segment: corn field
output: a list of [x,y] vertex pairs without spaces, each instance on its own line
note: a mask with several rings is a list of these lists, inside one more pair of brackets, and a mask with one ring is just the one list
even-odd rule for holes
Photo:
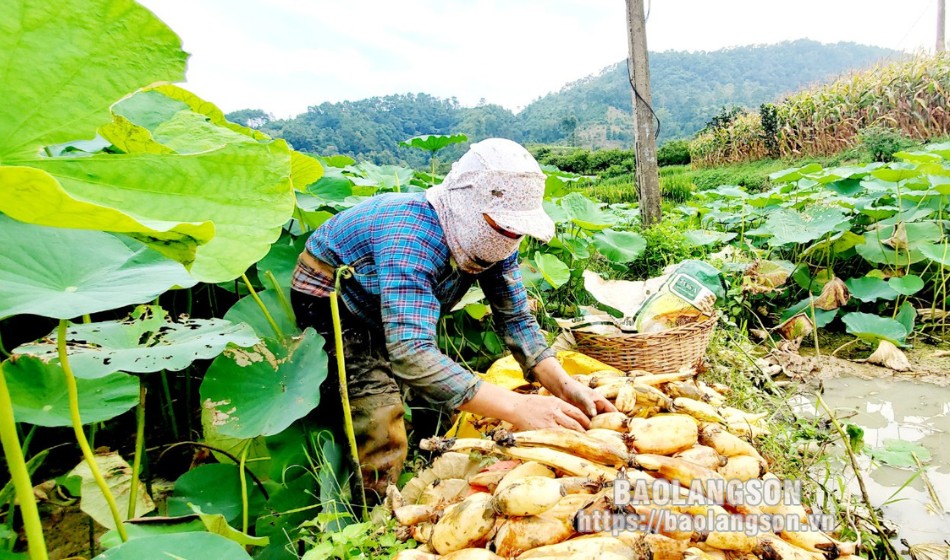
[[[912,139],[923,140],[950,134],[947,93],[950,88],[950,54],[943,53],[936,56],[917,56],[844,77],[826,86],[796,94],[775,105],[778,124],[776,138],[780,157],[824,156],[834,154],[854,146],[861,130],[875,125],[895,130]],[[690,152],[694,165],[701,167],[755,160],[768,157],[767,138],[758,113],[747,113],[736,118],[730,125],[702,133],[690,143]]]

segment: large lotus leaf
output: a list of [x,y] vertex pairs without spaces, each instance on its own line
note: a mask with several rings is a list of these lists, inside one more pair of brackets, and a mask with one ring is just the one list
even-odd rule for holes
[[912,295],[924,288],[925,284],[923,280],[918,275],[906,275],[902,277],[893,277],[888,280],[888,285],[897,293],[907,296]]
[[0,73],[3,77],[3,102],[0,106],[0,160],[8,162],[15,156],[32,156],[44,146],[92,136],[96,128],[110,120],[109,107],[114,102],[135,89],[157,81],[183,82],[187,55],[181,50],[179,38],[160,20],[147,10],[131,0],[67,0],[51,3],[26,0],[8,0],[0,4]]
[[203,442],[213,448],[212,453],[219,463],[237,464],[233,458],[238,458],[244,451],[246,446],[250,445],[246,453],[246,465],[249,470],[260,477],[264,478],[268,477],[270,466],[270,457],[264,437],[258,437],[249,439],[235,438],[220,434],[217,427],[213,422],[215,417],[213,410],[201,408],[201,422]]
[[560,200],[560,205],[566,213],[569,220],[584,229],[594,231],[601,230],[616,224],[618,220],[616,216],[603,211],[594,201],[579,193],[574,192],[567,195]]
[[864,340],[869,341],[886,340],[898,346],[903,346],[908,333],[904,325],[893,319],[860,312],[853,312],[843,316],[841,320],[845,323],[847,332]]
[[546,214],[557,224],[563,224],[568,222],[569,218],[567,214],[561,206],[554,202],[549,200],[543,200],[542,206]]
[[175,285],[189,287],[195,283],[183,266],[132,240],[125,240],[103,232],[46,227],[22,223],[0,214],[0,292],[0,318],[18,314],[32,314],[61,319],[70,318],[152,300]]
[[913,332],[918,314],[915,308],[907,301],[904,301],[901,305],[895,319],[903,325],[908,333]]
[[704,191],[704,194],[711,196],[729,199],[746,199],[749,195],[748,193],[737,186],[729,185],[722,185],[715,188]]
[[[109,105],[133,90],[157,81],[183,81],[187,55],[181,50],[179,38],[153,14],[130,0],[100,0],[48,3],[13,0],[0,4],[0,75],[4,76],[3,102],[0,107],[0,159],[6,167],[0,168],[0,210],[22,221],[52,225],[145,234],[170,243],[160,250],[185,262],[194,257],[195,243],[206,243],[213,235],[213,226],[202,219],[193,224],[147,216],[135,209],[125,212],[71,197],[52,175],[30,167],[43,147],[94,136],[97,127],[110,121]],[[81,167],[80,158],[68,158]]]
[[75,198],[64,190],[59,181],[44,170],[22,166],[0,166],[0,211],[19,221],[57,227],[72,227],[86,229],[97,229],[139,236],[145,241],[151,242],[156,250],[176,260],[187,264],[194,261],[198,244],[207,243],[214,235],[214,225],[209,221],[187,222],[145,218],[137,212],[124,212]]
[[[252,296],[248,295],[237,302],[225,313],[224,319],[233,323],[246,323],[251,327],[259,337],[274,337],[276,334],[259,306]],[[270,289],[258,293],[259,297],[283,335],[287,336],[298,334],[299,332],[292,310],[288,310],[284,305],[276,290]],[[290,287],[282,287],[285,300],[289,301],[290,295]]]
[[[45,427],[65,427],[71,425],[70,410],[65,374],[57,362],[47,362],[31,356],[16,356],[3,364],[3,371],[6,378],[17,421]],[[136,406],[139,401],[139,378],[122,373],[115,373],[96,379],[76,379],[79,400],[80,418],[84,424],[109,420]]]
[[454,134],[452,135],[426,135],[418,136],[399,142],[399,146],[404,147],[413,147],[433,152],[448,146],[452,144],[465,142],[469,139],[463,134]]
[[538,253],[534,260],[538,270],[545,281],[554,288],[558,288],[569,280],[571,272],[568,266],[552,254],[546,253]]
[[[812,306],[810,298],[806,298],[782,312],[780,321],[784,322],[799,314],[803,313],[810,321],[812,317]],[[826,326],[833,321],[839,311],[836,309],[826,311],[816,307],[814,310],[814,322],[817,327],[821,328]]]
[[876,178],[886,182],[895,183],[918,177],[920,176],[920,171],[912,168],[891,168],[889,167],[876,169],[871,172],[871,175]]
[[[203,512],[210,514],[222,514],[230,524],[242,517],[242,496],[239,469],[238,465],[214,463],[201,465],[181,475],[176,481],[173,495],[168,501],[168,515],[173,516],[189,515],[193,513],[192,506],[196,506]],[[266,499],[260,489],[251,478],[247,477],[247,488],[249,517],[253,518],[261,512]]]
[[830,250],[836,255],[840,255],[852,249],[857,245],[864,242],[864,237],[849,230],[845,230],[813,244],[808,247],[803,253],[804,256],[809,256],[816,253],[826,253]]
[[[270,488],[270,497],[267,503],[267,511],[254,521],[255,535],[268,537],[270,541],[269,545],[257,554],[258,558],[272,560],[293,560],[294,556],[286,555],[287,546],[295,546],[301,524],[314,518],[315,506],[320,506],[320,513],[331,513],[333,504],[322,500],[320,495],[325,487],[310,476],[304,476],[283,483],[275,489]],[[321,464],[316,478],[321,477],[329,469],[325,464]]]
[[[196,515],[192,517],[150,517],[123,522],[129,540],[165,535],[193,532],[206,532],[206,526]],[[117,530],[111,530],[100,537],[99,544],[104,548],[112,548],[118,546],[123,542]]]
[[[185,319],[177,322],[169,320],[166,310],[156,306],[139,306],[124,320],[71,325],[67,331],[68,354],[77,377],[96,378],[118,371],[138,373],[149,373],[163,370],[178,371],[188,367],[194,360],[215,358],[229,343],[242,347],[250,347],[260,341],[249,325],[241,323],[235,324],[223,319]],[[14,352],[20,354],[31,354],[48,361],[57,358],[56,337],[55,331],[42,342],[19,346]]]
[[605,229],[593,235],[593,244],[606,259],[615,263],[629,263],[640,257],[646,248],[646,241],[641,235],[631,232],[623,232]]
[[[339,207],[349,197],[353,196],[353,184],[349,177],[342,174],[341,170],[334,168],[330,168],[327,173],[316,182],[308,187],[305,192],[317,200],[310,203],[310,207],[304,209],[313,210],[321,207],[328,206]],[[300,201],[301,197],[298,194],[298,206],[304,208]]]
[[916,223],[903,223],[875,228],[867,231],[864,236],[864,243],[855,246],[856,251],[864,258],[870,262],[877,264],[888,264],[894,266],[905,266],[919,262],[927,258],[922,252],[922,248],[943,238],[943,232],[941,227],[937,222],[929,221]]
[[869,276],[861,278],[852,278],[844,282],[852,296],[864,302],[873,302],[879,299],[886,300],[893,300],[899,295],[889,283],[882,279]]
[[774,184],[784,183],[797,181],[807,176],[819,173],[823,170],[822,166],[816,163],[812,163],[801,167],[786,169],[769,174],[770,181]]
[[918,246],[918,250],[927,258],[944,266],[950,267],[950,244],[946,243],[937,244],[927,243],[923,243]]
[[213,411],[212,422],[221,434],[239,438],[250,438],[262,435],[272,435],[280,432],[315,408],[319,402],[319,387],[327,375],[327,353],[323,350],[324,338],[309,327],[301,336],[284,340],[266,339],[251,349],[229,348],[211,364],[200,387],[202,406]]
[[550,285],[546,283],[544,278],[537,266],[531,259],[523,259],[520,264],[519,267],[524,285],[528,288],[535,290],[549,289]]
[[[39,158],[27,164],[43,169],[58,179],[67,192],[84,200],[157,219],[190,222],[213,221],[216,235],[206,244],[198,248],[191,272],[196,279],[210,283],[232,280],[265,255],[271,244],[279,237],[282,225],[291,217],[294,207],[294,198],[290,183],[290,153],[285,143],[235,142],[219,148],[191,155],[136,153],[119,156],[106,154],[80,158]],[[67,221],[60,221],[65,226],[74,225]]]
[[367,162],[362,162],[357,165],[350,168],[351,171],[357,175],[353,177],[354,184],[361,186],[371,186],[386,190],[393,190],[407,186],[412,179],[414,173],[412,169],[404,167],[392,165],[386,165],[380,166]]
[[298,258],[301,252],[295,245],[284,243],[275,243],[264,258],[256,264],[256,268],[260,279],[268,289],[277,289],[267,278],[266,272],[270,271],[277,280],[278,286],[285,290],[291,286],[293,273]]
[[864,189],[860,179],[856,178],[845,178],[843,179],[838,179],[831,182],[823,183],[825,188],[831,190],[839,195],[846,197],[852,197],[862,192]]
[[790,244],[804,244],[820,238],[830,233],[846,229],[849,222],[848,218],[842,210],[835,208],[808,208],[801,212],[790,209],[781,209],[770,213],[765,223],[760,229],[765,233],[773,235],[769,240],[769,245],[778,246]]
[[213,559],[248,560],[252,558],[240,544],[219,535],[205,532],[187,532],[175,534],[160,535],[131,539],[127,542],[107,550],[92,560],[140,560],[148,558],[165,558],[179,560],[204,560]]
[[932,456],[929,450],[925,447],[917,443],[904,440],[886,439],[883,447],[873,448],[868,449],[869,454],[875,459],[894,467],[913,468],[917,466],[914,456],[919,460],[921,464],[927,463],[931,460]]
[[692,246],[701,246],[714,245],[727,242],[735,238],[738,234],[730,232],[722,232],[711,230],[690,230],[685,232],[685,237],[688,243]]
[[[116,452],[95,454],[94,459],[118,507],[118,511],[125,517],[129,510],[132,484],[132,467]],[[81,510],[102,525],[110,529],[116,529],[115,521],[108,503],[99,488],[87,463],[83,461],[70,472],[68,476],[78,476],[81,480]],[[134,511],[134,517],[142,516],[154,510],[155,505],[141,480],[136,479],[138,486]]]
[[[157,143],[160,139],[169,142],[169,146],[178,145],[177,153],[187,153],[200,150],[200,140],[210,141],[210,147],[220,146],[223,142],[247,141],[246,138],[227,133],[222,128],[259,142],[267,142],[272,140],[269,136],[257,130],[227,121],[223,112],[214,105],[183,89],[173,85],[164,84],[149,87],[138,94],[122,101],[114,108],[115,122],[106,129],[115,131],[114,140],[123,141],[129,133],[133,139],[143,139],[147,143]],[[296,190],[302,190],[320,179],[323,174],[323,167],[316,158],[291,150],[291,180]],[[142,146],[126,152],[149,151]],[[186,126],[185,134],[180,134],[176,126]],[[163,115],[165,119],[155,119],[156,115]],[[159,144],[161,148],[172,149]],[[117,129],[114,125],[122,125]]]

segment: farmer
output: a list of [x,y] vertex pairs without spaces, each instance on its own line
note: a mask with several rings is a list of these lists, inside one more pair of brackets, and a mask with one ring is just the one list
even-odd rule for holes
[[[339,405],[332,322],[328,295],[335,289],[335,269],[346,266],[339,292],[348,390],[361,468],[367,493],[383,494],[388,483],[398,480],[408,449],[400,385],[439,410],[468,412],[509,422],[518,430],[563,426],[576,431],[589,426],[589,416],[615,409],[603,396],[569,377],[547,344],[529,308],[518,265],[518,248],[525,234],[547,243],[554,234],[554,224],[541,207],[546,178],[534,158],[519,144],[505,139],[489,139],[475,144],[455,163],[443,182],[423,193],[395,193],[375,196],[329,219],[310,236],[295,268],[291,300],[300,328],[313,327],[325,337],[331,372],[323,386],[322,404]],[[490,384],[444,355],[437,347],[437,323],[442,313],[452,308],[477,280],[491,306],[496,323],[504,328],[504,340],[528,378],[537,381],[556,396],[523,395]],[[327,415],[343,411],[323,408]]]

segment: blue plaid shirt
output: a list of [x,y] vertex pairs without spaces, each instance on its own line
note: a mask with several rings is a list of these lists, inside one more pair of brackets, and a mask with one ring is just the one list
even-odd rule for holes
[[[492,308],[495,320],[504,327],[504,341],[526,373],[543,359],[553,355],[528,308],[526,291],[522,283],[517,253],[477,275],[468,274],[457,268],[451,259],[437,215],[422,193],[402,193],[375,196],[333,217],[318,228],[307,241],[306,250],[319,260],[336,267],[345,264],[354,268],[354,278],[342,281],[340,297],[350,312],[376,330],[384,332],[387,349],[397,379],[413,388],[431,402],[455,408],[472,398],[482,382],[479,378],[443,354],[437,347],[437,323],[441,315],[451,309],[474,283],[478,282]],[[326,296],[333,288],[332,279],[298,267],[294,275],[294,289],[317,296]]]

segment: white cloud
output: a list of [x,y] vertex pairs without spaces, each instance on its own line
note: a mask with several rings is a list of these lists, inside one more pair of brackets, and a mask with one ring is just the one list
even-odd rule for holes
[[[379,0],[141,0],[178,32],[191,55],[187,87],[228,110],[251,107],[288,117],[325,101],[352,100],[395,93],[423,92],[442,97],[456,97],[464,105],[472,105],[483,99],[517,110],[537,98],[627,57],[625,6],[623,0],[404,0],[396,3]],[[763,0],[660,0],[648,3],[650,11],[647,29],[650,50],[713,50],[725,47],[806,38],[827,42],[850,41],[906,50],[933,48],[935,4],[932,0],[799,0],[793,4]]]

